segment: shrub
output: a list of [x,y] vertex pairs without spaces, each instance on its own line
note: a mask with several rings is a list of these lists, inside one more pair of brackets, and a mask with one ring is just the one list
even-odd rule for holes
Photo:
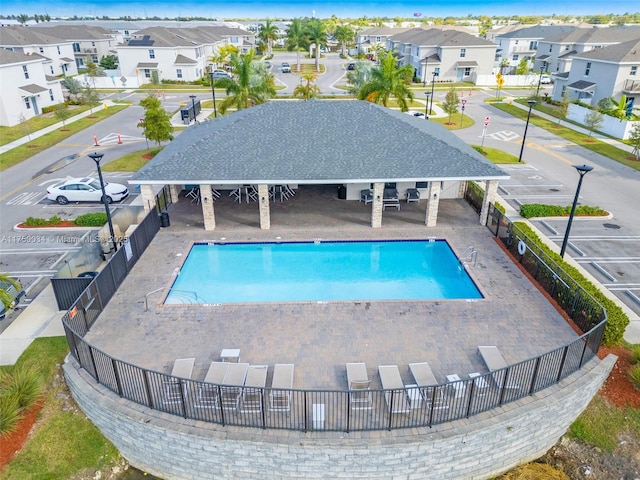
[[[557,216],[569,216],[571,211],[571,206],[564,206],[541,204],[525,204],[520,206],[520,215],[525,218]],[[575,215],[580,216],[603,216],[608,214],[607,211],[595,206],[580,205],[576,207]]]
[[21,366],[14,368],[9,374],[5,374],[10,378],[3,379],[3,394],[13,396],[21,412],[31,407],[40,397],[44,392],[42,381],[39,373],[35,368]]
[[631,352],[630,359],[632,364],[640,364],[640,344],[635,344],[637,345],[634,345],[630,348]]
[[62,222],[62,218],[58,216],[53,216],[48,220],[48,224],[51,225],[58,225]]
[[107,222],[107,218],[106,213],[89,213],[82,215],[78,216],[74,221],[75,224],[79,226],[88,226],[86,227],[103,226]]
[[29,217],[25,220],[24,224],[27,226],[31,227],[35,227],[46,226],[47,224],[47,220],[43,218],[33,217]]
[[635,364],[629,369],[628,373],[628,377],[630,381],[636,390],[640,390],[640,364]]
[[7,393],[3,390],[0,396],[0,436],[6,435],[14,432],[17,428],[19,420],[21,416],[21,412],[17,402],[14,396]]

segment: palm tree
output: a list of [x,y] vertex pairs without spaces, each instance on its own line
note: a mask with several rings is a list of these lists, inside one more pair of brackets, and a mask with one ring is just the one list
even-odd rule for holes
[[287,41],[286,42],[288,50],[295,50],[297,53],[297,71],[300,72],[300,50],[306,46],[307,42],[307,37],[302,23],[300,19],[294,18],[286,32]]
[[270,57],[272,56],[272,49],[273,41],[278,38],[278,27],[268,18],[265,23],[260,25],[260,31],[258,37],[261,41],[267,45],[267,56]]
[[402,112],[409,110],[407,100],[412,101],[414,98],[413,94],[408,87],[413,75],[413,67],[410,65],[399,67],[394,56],[390,51],[380,57],[380,65],[371,69],[371,79],[362,85],[357,94],[358,100],[365,100],[375,103],[380,103],[386,107],[391,96],[395,97]]
[[16,19],[20,24],[25,25],[28,21],[30,19],[29,15],[25,14],[20,14],[18,15],[17,15]]
[[264,103],[269,99],[275,97],[276,93],[274,86],[273,76],[267,73],[264,65],[257,65],[262,62],[254,62],[255,51],[251,50],[246,54],[239,55],[237,54],[232,55],[230,63],[235,74],[235,78],[221,78],[216,81],[216,85],[226,89],[226,97],[222,102],[220,106],[220,113],[224,114],[230,107],[235,106],[237,110],[248,108],[255,105]]
[[324,23],[319,20],[311,20],[307,25],[307,37],[311,43],[315,44],[315,71],[318,72],[319,70],[320,46],[327,44],[327,35]]
[[334,36],[335,40],[341,43],[341,52],[344,57],[345,51],[346,44],[353,41],[355,37],[355,33],[352,28],[347,25],[340,25],[335,29]]
[[307,73],[300,76],[307,83],[302,83],[296,86],[292,95],[297,98],[303,98],[304,100],[308,100],[313,97],[317,97],[320,92],[320,88],[316,85],[311,83],[317,79],[317,75],[314,73]]
[[[13,296],[4,288],[0,288],[0,301],[4,306],[7,310],[13,306],[15,300]],[[20,284],[16,280],[5,273],[0,273],[0,284],[5,285],[12,284],[18,292],[21,288]]]
[[357,95],[362,86],[368,82],[371,78],[371,71],[374,65],[370,62],[356,62],[354,70],[348,71],[347,74],[347,79],[349,83],[348,92],[353,95]]

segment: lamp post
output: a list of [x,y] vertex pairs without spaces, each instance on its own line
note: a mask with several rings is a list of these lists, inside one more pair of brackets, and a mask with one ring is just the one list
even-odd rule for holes
[[432,111],[434,94],[435,78],[438,74],[438,72],[434,70],[432,80],[431,99],[430,111]]
[[192,106],[194,118],[194,122],[196,122],[197,118],[196,119],[195,103],[196,95],[189,95],[189,97],[192,101]]
[[528,100],[527,103],[529,104],[529,108],[526,122],[525,129],[523,134],[523,138],[521,147],[518,161],[521,162],[526,138],[527,131],[530,120],[531,112],[533,107],[537,102],[534,100]]
[[425,63],[425,67],[423,77],[423,87],[426,87],[426,81],[428,73],[427,68],[428,70],[428,57],[425,57],[424,59]]
[[105,154],[95,152],[87,156],[95,162],[97,169],[102,192],[102,201],[104,205],[107,217],[108,227],[109,225],[110,238],[112,246],[112,251],[117,251],[117,246],[115,240],[115,235],[112,222],[109,205],[106,194],[105,187],[101,170],[100,163],[104,155]]
[[426,97],[425,114],[425,119],[428,120],[429,118],[429,98],[430,94],[429,92],[425,92]]
[[576,166],[574,165],[580,176],[575,195],[564,237],[560,253],[560,256],[563,258],[568,242],[569,235],[580,192],[582,182],[585,175],[593,169],[593,167],[586,165],[580,165]]
[[536,95],[536,99],[540,98],[539,97],[539,93],[541,86],[542,72],[543,74],[543,67],[544,63],[543,63],[540,68],[538,85],[537,86]]
[[217,113],[216,102],[214,85],[213,72],[210,72],[209,75],[210,75],[211,87],[213,100],[214,112],[214,118],[217,118]]

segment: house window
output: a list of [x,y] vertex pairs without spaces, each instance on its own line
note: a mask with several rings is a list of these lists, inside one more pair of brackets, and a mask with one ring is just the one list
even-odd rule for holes
[[49,94],[51,102],[52,101],[54,101],[54,97],[53,90],[51,89],[49,89]]
[[231,37],[230,38],[230,42],[234,44],[237,44],[239,41],[237,36],[233,36]]
[[630,71],[630,76],[636,76],[637,72],[637,66],[631,66]]
[[39,51],[40,53],[44,53],[44,49],[43,47],[39,47]]
[[440,68],[438,67],[437,66],[434,70],[434,73],[436,77],[439,76],[440,72]]
[[92,55],[92,61],[94,64],[98,64],[99,62],[98,56],[96,55]]
[[74,54],[75,53],[79,53],[81,51],[80,48],[80,44],[78,42],[74,42],[72,45]]
[[51,75],[52,75],[56,74],[54,73],[54,69],[53,66],[50,65],[50,71]]
[[416,182],[415,184],[415,188],[428,188],[428,182]]
[[471,74],[471,68],[469,67],[465,67],[464,72],[464,76],[467,77]]
[[513,55],[512,58],[513,61],[518,61],[519,57],[518,55]]
[[381,38],[380,36],[376,36],[376,40],[375,41],[379,43],[380,41],[381,43]]
[[589,76],[591,67],[591,62],[587,62],[585,70],[585,76]]
[[60,54],[61,54],[61,51],[59,46],[57,46],[57,53]]
[[176,74],[177,78],[183,78],[182,69],[176,69]]
[[151,76],[151,74],[150,69],[144,69],[144,75],[146,78],[150,78]]
[[536,41],[531,41],[529,44],[529,49],[532,50],[537,50],[537,47],[538,45]]
[[552,45],[549,45],[549,53],[553,52],[552,51]]
[[460,58],[462,58],[466,57],[466,48],[461,48],[460,51]]
[[25,97],[24,99],[26,108],[29,109],[31,109],[30,101],[28,97]]
[[128,30],[124,30],[124,35],[128,36],[129,35],[129,31]]
[[91,44],[94,48],[96,46],[95,41],[92,41]]
[[155,59],[155,51],[153,49],[149,49],[149,58],[151,59]]
[[22,66],[23,72],[25,79],[29,79],[29,75],[28,70],[26,65],[24,65]]
[[568,45],[565,46],[565,51],[568,51],[570,46]]

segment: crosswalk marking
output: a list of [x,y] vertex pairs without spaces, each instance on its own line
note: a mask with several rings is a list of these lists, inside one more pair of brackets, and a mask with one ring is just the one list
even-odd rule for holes
[[520,135],[512,131],[503,130],[503,131],[494,132],[486,134],[485,136],[500,141],[512,141],[518,139]]
[[8,200],[7,203],[9,205],[28,205],[37,204],[40,200],[44,198],[44,194],[41,192],[22,192]]

